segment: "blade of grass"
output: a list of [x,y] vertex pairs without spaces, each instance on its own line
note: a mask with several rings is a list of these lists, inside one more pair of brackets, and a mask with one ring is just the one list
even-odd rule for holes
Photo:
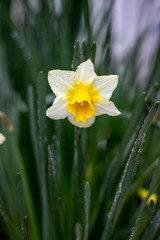
[[135,236],[140,225],[140,219],[139,217],[136,221],[136,223],[134,227],[132,228],[132,232],[130,237],[129,240],[133,240]]
[[147,211],[147,215],[146,224],[147,225],[150,223],[153,218],[155,211],[155,205],[153,200],[152,199],[149,203]]
[[49,208],[48,200],[47,185],[47,176],[46,178],[47,170],[46,151],[46,117],[45,94],[46,86],[45,81],[46,83],[45,78],[43,72],[40,72],[38,79],[38,90],[37,88],[38,94],[37,104],[38,110],[38,114],[39,134],[39,150],[40,154],[39,163],[41,167],[41,188],[42,208],[42,215],[43,215],[42,219],[43,239],[46,240],[51,239],[53,234],[52,230],[51,221],[51,216]]
[[22,181],[20,173],[18,172],[16,175],[16,183],[17,195],[20,212],[21,220],[22,221],[24,214],[24,205],[23,194],[22,185]]
[[107,44],[106,45],[105,51],[101,54],[104,54],[104,61],[103,59],[104,64],[102,66],[102,73],[105,74],[109,75],[110,71],[111,57],[111,46],[109,43]]
[[[80,164],[80,158],[79,147],[80,140],[79,142],[80,134],[80,129],[76,127],[74,128],[75,132],[74,150],[74,180],[73,178],[74,184],[74,191],[75,211],[75,218],[76,222],[80,220],[81,212],[80,205],[81,207],[81,184],[80,177],[81,179]],[[77,207],[78,206],[80,207]]]
[[[119,162],[123,161],[121,160],[127,158],[124,156],[128,155],[128,150],[126,154],[126,146],[129,141],[131,138],[133,132],[140,121],[140,120],[142,116],[142,112],[145,107],[146,103],[145,100],[146,94],[144,91],[140,96],[138,100],[135,108],[132,114],[131,119],[131,120],[128,127],[122,142],[120,147],[119,158]],[[135,140],[136,135],[134,138],[134,142]]]
[[17,160],[19,167],[21,173],[23,190],[24,196],[27,212],[28,217],[30,224],[31,239],[35,240],[39,240],[40,238],[37,221],[35,212],[34,207],[33,201],[32,200],[32,196],[30,190],[28,179],[26,171],[21,153],[19,147],[15,138],[13,136],[12,139],[12,143],[14,150],[14,155]]
[[94,64],[96,55],[96,42],[93,42],[91,49],[90,58],[93,64]]
[[0,200],[0,220],[1,224],[0,226],[4,228],[1,228],[1,230],[3,233],[2,229],[4,229],[5,235],[6,237],[7,235],[7,239],[13,240],[15,239],[20,240],[21,238],[20,234],[18,230],[19,229],[15,227],[14,223],[13,223],[8,215],[4,206],[1,202]]
[[28,226],[28,221],[27,216],[24,216],[23,220],[22,229],[22,240],[29,240]]
[[29,86],[28,89],[28,96],[29,112],[29,120],[30,126],[31,132],[30,130],[32,144],[33,146],[34,155],[36,162],[36,164],[37,174],[39,178],[39,183],[41,180],[41,173],[39,161],[39,153],[38,148],[39,150],[38,143],[38,135],[36,121],[36,116],[34,103],[35,101],[34,97],[33,90],[32,86]]
[[156,235],[158,228],[159,230],[160,224],[160,210],[159,210],[154,217],[148,228],[146,230],[141,239],[144,240],[151,240],[155,239],[155,235]]
[[108,215],[108,219],[102,236],[102,240],[106,240],[109,239],[111,233],[114,229],[115,226],[126,196],[129,185],[135,173],[138,162],[139,164],[139,159],[142,149],[143,149],[144,139],[145,134],[155,114],[159,106],[159,102],[158,102],[153,105],[153,106],[149,112],[141,128],[137,139],[132,150],[129,158],[126,164],[121,180],[119,184],[118,189],[115,195],[111,210]]
[[149,113],[146,118],[142,127],[139,133],[139,137],[146,133],[146,132],[148,129],[151,123],[153,118],[157,111],[159,107],[160,102],[158,100],[152,107],[149,112]]
[[90,21],[90,17],[89,4],[88,0],[84,0],[83,3],[84,1],[84,13],[85,25],[87,32],[88,48],[91,42],[91,32]]
[[88,59],[89,57],[89,53],[88,49],[87,44],[84,40],[82,43],[82,59],[81,60],[83,61]]
[[89,219],[89,215],[90,199],[90,184],[87,182],[86,181],[84,192],[85,209],[85,221],[84,234],[84,238],[82,239],[87,240],[88,238],[88,231]]
[[[130,182],[131,182],[133,176],[136,169],[138,163],[138,159],[142,150],[143,146],[143,142],[142,143],[142,146],[138,147],[139,142],[141,145],[141,139],[142,137],[142,141],[144,141],[143,139],[149,127],[156,112],[159,106],[159,102],[156,102],[152,107],[149,112],[146,118],[145,119],[143,124],[139,132],[138,138],[137,139],[135,143],[134,149],[130,156],[130,161],[133,158],[135,158],[135,163],[131,164],[132,165],[130,171],[131,169],[132,174],[129,173],[128,176],[126,174],[126,185],[124,182],[124,191],[123,191],[119,200],[119,201],[115,215],[114,221],[113,223],[113,227],[115,226],[116,222],[123,204],[123,203],[125,199],[125,194]],[[137,159],[137,164],[136,161],[136,157]],[[135,157],[134,155],[135,153]]]
[[79,40],[77,40],[76,44],[74,46],[74,51],[72,65],[71,66],[72,70],[74,70],[75,71],[78,65],[79,59]]

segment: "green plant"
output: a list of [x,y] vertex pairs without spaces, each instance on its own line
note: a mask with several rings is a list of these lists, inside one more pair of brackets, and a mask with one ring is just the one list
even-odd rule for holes
[[[61,1],[61,11],[57,13],[54,1],[39,0],[39,8],[34,9],[29,1],[23,1],[23,17],[17,22],[10,16],[11,2],[1,0],[0,6],[0,110],[5,113],[15,129],[13,133],[8,132],[4,125],[0,121],[0,131],[5,135],[6,140],[0,147],[0,240],[16,239],[46,240],[55,239],[79,239],[100,239],[105,240],[110,239],[159,240],[160,230],[160,215],[159,208],[160,198],[158,193],[160,188],[159,173],[160,173],[159,152],[159,78],[160,73],[159,66],[160,58],[159,53],[160,49],[158,45],[153,64],[143,92],[140,93],[137,77],[139,70],[137,59],[146,37],[143,32],[124,64],[124,69],[119,77],[119,85],[113,96],[115,104],[122,113],[119,117],[100,116],[89,129],[77,129],[66,120],[54,121],[46,118],[46,110],[53,101],[53,96],[49,88],[47,78],[47,72],[52,69],[75,69],[79,63],[89,58],[94,62],[96,58],[96,41],[101,26],[94,35],[92,28],[92,24],[90,20],[90,10],[88,1]],[[111,18],[113,1],[109,1],[108,6],[100,25],[107,27],[102,51],[99,62],[95,64],[97,74],[118,74],[116,67],[111,61]],[[157,192],[158,199],[156,204],[152,201],[147,205],[148,195],[144,200],[140,200],[137,193],[138,187],[146,186],[150,193]],[[76,41],[78,34],[86,36],[86,40],[82,42]]]

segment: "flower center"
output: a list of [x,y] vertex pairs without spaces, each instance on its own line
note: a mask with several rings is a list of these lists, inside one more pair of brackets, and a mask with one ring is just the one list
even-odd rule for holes
[[94,116],[94,112],[95,113],[93,104],[91,102],[91,97],[87,89],[83,89],[79,89],[74,93],[73,98],[72,100],[68,102],[66,106],[69,112],[73,114],[74,116],[75,121],[81,121],[86,122],[88,118],[90,118]]

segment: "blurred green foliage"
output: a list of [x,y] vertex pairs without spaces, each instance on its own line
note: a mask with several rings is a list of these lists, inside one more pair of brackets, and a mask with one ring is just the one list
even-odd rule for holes
[[[160,231],[160,194],[155,205],[152,200],[147,207],[147,198],[141,201],[137,194],[137,189],[142,186],[148,188],[150,193],[160,191],[160,163],[159,138],[160,134],[159,103],[160,50],[158,45],[145,87],[144,92],[140,94],[139,85],[137,78],[140,68],[137,64],[137,59],[146,37],[145,31],[141,34],[131,53],[126,57],[120,77],[118,87],[113,96],[114,101],[122,113],[119,117],[102,116],[97,118],[95,124],[88,129],[76,129],[66,120],[54,121],[46,118],[45,112],[54,99],[47,81],[47,72],[52,69],[75,69],[80,62],[89,58],[94,62],[96,58],[96,42],[100,29],[93,33],[92,28],[90,2],[86,0],[75,1],[63,0],[59,1],[60,7],[58,11],[56,1],[47,0],[31,1],[18,1],[0,0],[0,110],[4,112],[14,127],[14,133],[8,132],[4,124],[0,121],[0,130],[6,137],[5,143],[0,146],[0,240],[22,239],[27,240],[74,239],[81,240],[106,239],[154,240],[159,239]],[[109,0],[100,24],[105,30],[101,56],[96,68],[97,74],[118,74],[117,69],[112,60],[111,48],[112,42],[111,36],[112,10],[115,1]],[[84,38],[83,42],[76,41],[79,35]],[[37,1],[38,5],[34,5]]]

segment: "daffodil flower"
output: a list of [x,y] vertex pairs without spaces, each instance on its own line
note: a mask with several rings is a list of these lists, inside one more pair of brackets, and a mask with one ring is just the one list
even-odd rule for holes
[[48,72],[48,78],[49,84],[56,97],[54,101],[52,106],[47,110],[46,115],[53,119],[63,119],[67,117],[70,122],[74,125],[79,127],[84,128],[91,126],[95,121],[95,117],[103,114],[107,114],[113,116],[119,115],[120,113],[112,101],[108,101],[111,97],[112,93],[116,87],[118,82],[118,75],[101,76],[97,76],[94,71],[94,67],[90,59],[79,65],[76,71],[53,70]]
[[3,136],[0,132],[0,146],[5,140],[4,134]]
[[[138,195],[142,200],[147,197],[147,196],[149,193],[149,191],[147,189],[143,188],[139,188],[138,191]],[[150,195],[147,202],[148,205],[151,200],[154,202],[155,205],[157,201],[157,194],[154,193]]]

